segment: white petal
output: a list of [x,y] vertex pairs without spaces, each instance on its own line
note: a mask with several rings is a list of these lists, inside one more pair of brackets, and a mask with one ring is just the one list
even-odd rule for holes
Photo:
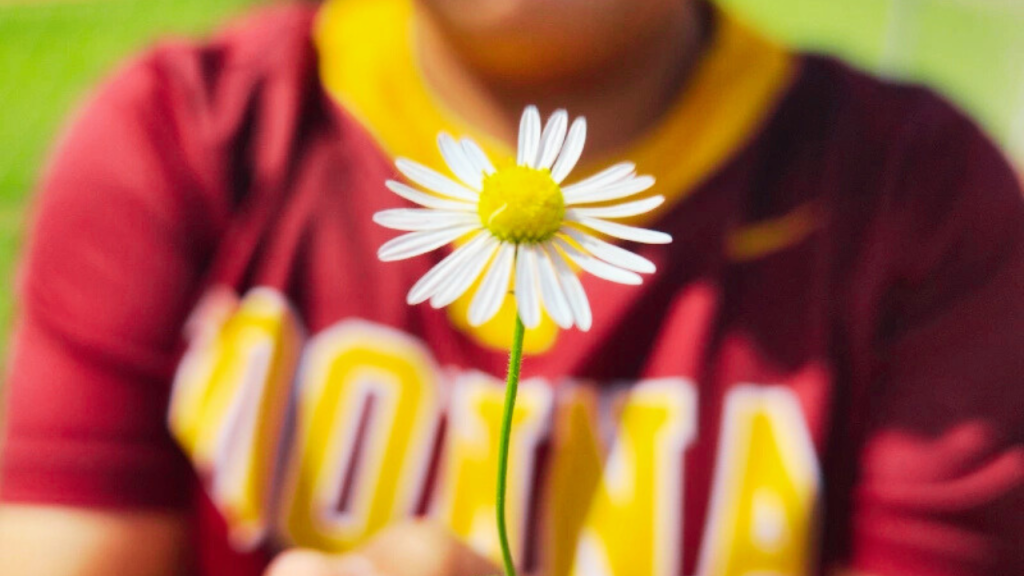
[[548,120],[541,137],[541,142],[540,149],[536,163],[536,167],[540,169],[551,168],[556,158],[561,150],[566,137],[566,132],[568,121],[568,115],[566,111],[561,109],[554,112]]
[[571,328],[573,323],[573,315],[557,277],[554,265],[545,253],[537,246],[531,247],[535,254],[537,265],[538,277],[543,304],[548,314],[557,325],[564,329]]
[[571,205],[616,200],[637,194],[650,188],[655,182],[654,178],[649,176],[641,176],[607,185],[581,193],[576,193],[570,198],[566,195],[566,204]]
[[478,194],[470,189],[427,167],[414,161],[403,158],[398,158],[395,163],[398,170],[411,180],[429,190],[439,194],[472,202],[478,202]]
[[579,216],[583,216],[601,218],[618,218],[635,216],[646,213],[663,204],[666,199],[662,196],[656,196],[640,200],[608,206],[594,207],[584,207],[567,210],[567,214],[574,214]]
[[438,147],[446,163],[455,175],[473,190],[481,191],[483,172],[475,167],[466,155],[464,148],[447,133],[441,132],[438,136]]
[[517,164],[521,166],[535,167],[535,165],[540,144],[541,122],[539,112],[535,106],[528,106],[524,111],[520,123],[517,156]]
[[639,273],[653,273],[656,269],[654,263],[647,259],[634,253],[594,237],[581,231],[566,226],[559,231],[568,236],[578,243],[582,248],[598,258],[612,265]]
[[485,174],[492,174],[496,171],[490,160],[476,142],[469,138],[464,137],[460,141],[468,159],[475,169]]
[[378,258],[382,261],[391,261],[400,260],[420,255],[436,249],[470,232],[482,228],[478,223],[473,225],[462,225],[444,229],[413,232],[395,238],[382,245],[378,251]]
[[612,166],[600,172],[581,181],[563,188],[563,192],[567,201],[571,200],[578,196],[581,196],[590,192],[628,179],[633,176],[636,168],[635,164],[628,162],[624,162]]
[[458,248],[433,267],[416,282],[407,295],[407,303],[413,305],[421,303],[427,300],[437,291],[438,287],[446,281],[454,270],[458,269],[459,265],[474,254],[478,252],[486,246],[486,241],[491,235],[486,231],[480,231],[466,244]]
[[634,272],[607,263],[580,251],[560,238],[556,237],[553,242],[564,252],[566,256],[583,270],[597,277],[616,283],[628,285],[638,285],[642,283],[642,278]]
[[485,243],[484,248],[468,257],[450,275],[449,282],[444,283],[430,299],[430,305],[434,308],[441,308],[452,303],[469,289],[480,275],[496,251],[500,241],[491,235]]
[[425,193],[401,182],[393,180],[388,180],[385,185],[396,194],[412,202],[425,207],[440,210],[463,211],[475,212],[477,208],[476,204],[467,202],[445,199]]
[[454,212],[426,209],[397,208],[378,212],[373,215],[373,221],[380,225],[391,229],[405,231],[434,230],[462,224],[471,224],[479,221],[478,215],[468,212]]
[[528,245],[519,245],[516,262],[515,283],[515,295],[519,316],[526,328],[534,328],[540,324],[540,298],[538,286],[536,255],[530,250]]
[[470,324],[474,326],[479,326],[491,319],[500,309],[509,289],[509,283],[515,258],[516,248],[514,244],[502,244],[482,282],[471,304],[468,316]]
[[599,232],[619,239],[636,242],[651,244],[669,244],[672,240],[671,235],[663,232],[652,230],[584,216],[567,215],[567,220],[576,222]]
[[546,243],[543,247],[546,254],[553,264],[560,283],[572,312],[574,324],[582,331],[588,331],[592,324],[592,313],[587,296],[579,279],[551,243]]
[[573,123],[569,130],[568,135],[562,149],[561,153],[555,162],[551,170],[552,177],[556,183],[561,184],[564,179],[570,174],[580,157],[583,149],[586,138],[586,120],[582,117],[578,117]]

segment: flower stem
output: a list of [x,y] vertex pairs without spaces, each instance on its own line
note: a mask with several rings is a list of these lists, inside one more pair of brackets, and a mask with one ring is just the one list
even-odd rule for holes
[[505,576],[517,576],[508,539],[505,514],[505,507],[507,476],[510,436],[522,360],[522,352],[525,328],[517,313],[513,342],[510,351],[505,398],[499,444],[499,453],[497,487],[497,526],[504,564]]

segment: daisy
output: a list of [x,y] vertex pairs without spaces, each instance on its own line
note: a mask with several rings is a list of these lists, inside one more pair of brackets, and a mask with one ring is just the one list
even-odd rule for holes
[[396,161],[397,170],[428,193],[392,179],[385,184],[395,193],[421,207],[384,210],[374,215],[374,221],[387,228],[409,232],[383,244],[377,253],[381,261],[396,261],[428,253],[465,237],[466,241],[419,279],[407,295],[409,305],[429,301],[434,308],[445,307],[461,296],[482,276],[468,313],[471,325],[484,324],[498,312],[511,283],[522,323],[529,329],[540,324],[542,308],[559,327],[588,330],[593,322],[588,298],[570,263],[591,274],[615,283],[641,284],[641,274],[655,272],[654,264],[641,256],[596,237],[595,233],[621,240],[652,244],[670,243],[670,235],[613,221],[651,211],[665,201],[662,196],[612,203],[641,193],[654,185],[653,177],[636,174],[634,163],[622,162],[573,184],[562,186],[582,154],[586,133],[586,120],[580,116],[569,125],[566,110],[554,111],[543,128],[537,108],[530,105],[521,116],[516,162],[495,165],[469,137],[457,140],[443,131],[438,137],[438,147],[454,179],[404,157]]

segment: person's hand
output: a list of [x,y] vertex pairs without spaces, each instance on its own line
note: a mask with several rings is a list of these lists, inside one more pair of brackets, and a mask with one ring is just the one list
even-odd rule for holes
[[460,542],[443,526],[424,521],[415,521],[397,524],[383,530],[366,544],[349,554],[333,556],[310,550],[296,549],[286,551],[277,556],[263,576],[496,576],[501,574],[501,569]]

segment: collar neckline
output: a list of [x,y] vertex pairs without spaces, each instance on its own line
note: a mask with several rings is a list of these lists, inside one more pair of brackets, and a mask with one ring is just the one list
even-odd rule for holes
[[[635,163],[639,172],[654,176],[658,182],[647,194],[662,194],[667,201],[655,211],[627,221],[640,226],[664,217],[751,141],[796,77],[798,59],[784,48],[754,32],[730,14],[714,6],[714,29],[701,59],[658,124],[617,151],[578,167],[570,183],[602,167],[627,159]],[[447,171],[436,145],[436,135],[441,131],[474,138],[492,158],[515,157],[513,148],[467,123],[433,93],[419,67],[414,50],[412,22],[414,8],[411,0],[327,0],[318,11],[313,34],[318,55],[320,80],[330,97],[361,123],[390,157],[408,157],[442,171]],[[506,305],[495,319],[481,327],[471,328],[466,320],[469,300],[464,297],[449,307],[449,315],[456,327],[486,347],[507,349],[515,310]],[[540,327],[529,334],[527,354],[547,351],[554,343],[559,329],[547,318]]]

